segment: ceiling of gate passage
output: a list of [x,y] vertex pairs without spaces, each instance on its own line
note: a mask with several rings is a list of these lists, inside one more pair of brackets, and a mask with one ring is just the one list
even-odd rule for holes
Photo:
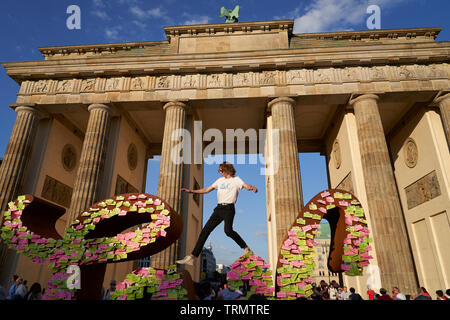
[[[265,97],[261,98],[235,99],[208,99],[183,102],[188,106],[188,118],[201,122],[203,132],[208,129],[214,128],[220,130],[225,138],[226,129],[253,129],[257,130],[266,128],[265,119],[267,115],[267,104],[275,97]],[[292,97],[296,102],[294,109],[294,116],[299,152],[322,152],[324,140],[332,127],[338,124],[338,116],[345,108],[350,98],[348,94],[340,95],[315,95]],[[161,145],[163,138],[165,119],[165,113],[163,109],[165,102],[155,101],[151,102],[134,102],[114,103],[118,113],[125,117],[133,128],[150,144],[154,146]],[[400,92],[380,95],[379,108],[385,133],[387,134],[402,122],[405,115],[417,108],[422,104],[427,104],[434,96],[435,92]],[[56,119],[62,122],[72,130],[76,129],[85,134],[89,117],[86,105],[48,105],[43,106],[48,113],[55,114]]]

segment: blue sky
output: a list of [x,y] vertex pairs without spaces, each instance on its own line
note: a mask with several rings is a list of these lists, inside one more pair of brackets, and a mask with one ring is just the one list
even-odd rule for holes
[[[222,5],[231,10],[237,3],[241,6],[240,21],[255,21],[285,19],[295,19],[294,32],[318,32],[356,30],[366,30],[367,8],[369,4],[378,4],[381,9],[381,29],[420,27],[443,27],[437,41],[450,41],[450,28],[448,16],[450,9],[450,1],[446,0],[312,0],[304,1],[280,0],[276,1],[262,0],[221,1],[209,0],[182,1],[178,0],[147,1],[141,0],[43,0],[38,1],[22,0],[1,0],[0,5],[0,62],[43,59],[37,48],[47,46],[165,40],[163,27],[170,25],[213,23],[224,22],[219,16],[219,10]],[[243,180],[258,187],[260,191],[256,195],[246,191],[241,192],[238,200],[235,227],[257,254],[267,258],[265,213],[265,200],[264,177],[259,175],[259,165],[240,165],[236,167]],[[4,154],[16,115],[8,106],[15,101],[19,86],[7,76],[4,69],[0,67],[0,157]],[[304,198],[305,202],[317,193],[328,187],[324,159],[316,154],[301,154],[300,159]],[[224,235],[222,224],[212,233],[213,250],[219,263],[229,264],[239,256],[241,252],[238,246]],[[69,30],[66,26],[67,15],[66,10],[69,5],[78,5],[81,10],[81,30]],[[156,193],[156,181],[159,170],[159,162],[154,160],[149,162],[147,192]],[[205,195],[204,222],[208,219],[216,202],[216,193]],[[210,185],[217,177],[217,165],[205,166],[205,186]]]

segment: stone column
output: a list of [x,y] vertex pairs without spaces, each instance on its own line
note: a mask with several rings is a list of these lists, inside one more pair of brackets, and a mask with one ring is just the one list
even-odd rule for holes
[[392,166],[377,103],[379,96],[372,94],[366,94],[349,101],[354,109],[360,149],[368,206],[372,223],[373,238],[376,246],[376,253],[381,275],[382,286],[388,290],[395,286],[399,287],[403,293],[415,294],[418,286],[414,264],[402,210]]
[[444,128],[446,134],[447,142],[450,146],[450,93],[448,93],[444,95],[439,97],[434,100],[434,103],[439,106],[440,111],[443,124]]
[[272,130],[278,130],[278,150],[276,148],[271,152],[278,153],[278,157],[274,155],[274,159],[278,158],[278,169],[274,174],[273,179],[275,198],[275,214],[277,234],[277,248],[279,249],[286,234],[289,228],[295,220],[302,206],[302,191],[300,173],[299,157],[297,143],[294,116],[294,111],[295,101],[287,97],[282,97],[272,100],[268,105],[268,109],[272,116]]
[[34,137],[35,137],[38,120],[38,110],[32,106],[19,106],[15,108],[17,116],[2,163],[0,169],[0,201],[1,217],[3,217],[3,212],[7,207],[7,203],[13,200],[17,196],[20,191],[22,180],[30,155]]
[[[3,226],[3,212],[6,210],[8,202],[12,201],[21,191],[21,185],[23,177],[31,152],[33,141],[36,134],[36,130],[39,116],[38,111],[34,106],[28,105],[15,107],[17,115],[9,141],[7,148],[4,155],[0,169],[0,225]],[[14,259],[16,252],[13,250],[8,250],[7,246],[3,244],[0,238],[0,274],[5,275],[8,271],[8,260]],[[6,284],[6,276],[1,277],[2,284]]]
[[67,226],[84,210],[97,201],[99,201],[98,196],[98,185],[101,180],[101,176],[105,161],[107,141],[110,126],[112,109],[108,106],[103,104],[93,104],[88,107],[90,115],[81,154],[79,167],[73,191],[68,218],[66,222]]
[[[185,129],[186,113],[187,106],[181,102],[169,102],[163,106],[165,113],[165,122],[162,149],[158,187],[157,195],[170,205],[177,213],[181,215],[181,191],[183,176],[183,163],[175,163],[172,159],[172,155],[178,155],[181,150],[181,145],[178,140],[172,142],[172,134],[176,129]],[[153,267],[166,269],[170,264],[175,264],[175,260],[179,259],[178,254],[178,241],[163,251],[156,254],[151,257],[151,263]]]

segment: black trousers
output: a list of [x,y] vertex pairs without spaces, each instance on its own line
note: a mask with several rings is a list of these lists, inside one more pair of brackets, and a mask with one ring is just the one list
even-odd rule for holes
[[207,239],[212,231],[223,221],[225,222],[224,228],[225,234],[232,239],[242,248],[248,247],[244,240],[240,237],[238,233],[233,230],[233,222],[235,214],[235,209],[234,204],[229,204],[227,205],[219,205],[215,208],[213,213],[203,228],[200,234],[194,249],[192,253],[195,257],[199,256]]

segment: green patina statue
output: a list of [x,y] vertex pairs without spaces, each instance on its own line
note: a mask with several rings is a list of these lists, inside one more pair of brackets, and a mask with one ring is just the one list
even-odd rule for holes
[[226,19],[225,23],[233,23],[238,22],[239,14],[239,12],[240,6],[238,5],[237,4],[233,10],[228,10],[224,7],[221,7],[220,10],[220,17],[225,17]]

